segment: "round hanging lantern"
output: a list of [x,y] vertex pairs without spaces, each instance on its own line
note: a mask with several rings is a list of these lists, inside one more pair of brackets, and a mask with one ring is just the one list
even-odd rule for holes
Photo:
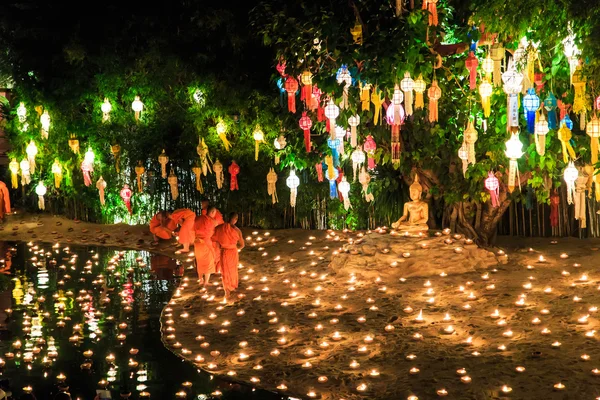
[[259,144],[264,141],[264,134],[259,125],[257,125],[253,133],[253,137],[255,141],[255,161],[258,161],[259,149]]
[[490,171],[488,174],[488,178],[485,179],[484,182],[485,187],[490,193],[493,208],[494,207],[499,207],[499,201],[498,199],[499,195],[499,181],[497,177]]
[[343,176],[341,181],[338,185],[338,190],[342,195],[344,202],[344,206],[345,210],[348,210],[351,206],[350,200],[349,199],[349,195],[351,187],[350,183],[347,180],[345,176]]
[[422,109],[424,106],[423,93],[425,92],[426,88],[426,84],[422,77],[422,75],[418,75],[420,76],[414,82],[414,90],[416,94],[415,99],[415,108],[418,109]]
[[291,207],[295,207],[296,203],[297,192],[297,188],[299,187],[300,182],[294,170],[290,170],[290,174],[288,178],[286,180],[286,184],[290,190],[290,203]]
[[139,120],[140,114],[142,112],[143,108],[143,104],[139,96],[135,96],[135,98],[133,102],[132,103],[132,108],[135,113],[135,119],[138,120]]
[[47,192],[47,189],[45,185],[42,181],[39,181],[38,185],[36,187],[35,191],[38,196],[38,207],[41,211],[45,209],[45,205],[44,196]]
[[110,115],[109,115],[112,109],[112,106],[108,98],[105,98],[104,101],[101,106],[101,110],[103,114],[103,116],[102,121],[105,122],[109,120],[110,119]]
[[573,204],[573,196],[575,188],[575,183],[578,178],[579,174],[577,169],[574,165],[573,161],[570,161],[568,165],[565,169],[563,173],[564,179],[567,185],[567,196],[568,204]]
[[536,113],[540,106],[540,98],[537,96],[534,88],[529,88],[526,95],[523,98],[523,107],[526,115],[527,121],[528,133],[534,133],[535,125],[535,117]]
[[38,150],[36,145],[34,141],[32,139],[26,148],[26,152],[29,163],[29,169],[31,174],[35,173],[35,171],[36,163],[35,158],[38,153]]
[[44,111],[40,117],[41,131],[41,135],[43,139],[48,139],[48,135],[50,127],[50,123],[51,121],[50,116],[47,110],[44,110]]
[[297,90],[299,86],[298,81],[289,75],[285,82],[285,89],[287,93],[288,97],[288,111],[292,113],[296,113],[295,99]]
[[468,166],[469,149],[467,144],[464,140],[461,146],[458,151],[458,156],[462,161],[462,166],[463,176],[465,176]]
[[19,106],[17,109],[17,115],[19,119],[20,122],[22,123],[26,121],[27,111],[27,110],[23,102],[20,102]]
[[505,143],[506,147],[505,154],[510,160],[509,165],[509,177],[508,188],[511,193],[514,189],[516,181],[516,175],[518,171],[518,166],[517,159],[521,157],[523,153],[522,149],[523,145],[519,138],[518,133],[513,133],[510,139]]
[[311,148],[310,134],[310,130],[312,126],[312,121],[305,111],[303,112],[302,116],[299,121],[299,125],[302,130],[303,130],[304,136],[304,140],[306,152],[310,152]]
[[481,67],[482,65],[482,69],[488,76],[488,77],[493,73],[494,69],[494,62],[489,53],[487,56],[482,62]]
[[549,131],[548,123],[544,115],[542,113],[535,124],[535,137],[536,149],[539,155],[544,155],[545,153],[546,136]]
[[274,140],[274,148],[277,150],[281,150],[285,148],[287,144],[287,143],[286,139],[284,135],[280,135],[279,137]]

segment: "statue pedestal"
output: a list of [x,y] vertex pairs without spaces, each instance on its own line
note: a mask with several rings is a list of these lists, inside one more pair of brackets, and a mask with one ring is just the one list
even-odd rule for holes
[[429,236],[428,231],[429,233],[429,228],[427,224],[408,225],[402,224],[392,224],[392,228],[395,230],[395,234],[407,237],[420,238],[424,238]]

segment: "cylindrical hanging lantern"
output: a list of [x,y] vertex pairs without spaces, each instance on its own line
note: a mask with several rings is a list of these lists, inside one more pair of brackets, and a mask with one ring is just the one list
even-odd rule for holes
[[499,207],[499,181],[497,177],[491,171],[487,173],[489,177],[484,180],[485,187],[490,193],[491,202],[493,208]]
[[574,165],[573,161],[570,161],[564,171],[563,176],[567,186],[567,198],[568,204],[573,204],[573,197],[575,190],[575,183],[579,175],[577,168]]
[[305,148],[307,153],[311,151],[310,128],[311,130],[312,125],[312,121],[305,111],[302,115],[302,116],[299,121],[299,125],[302,130],[303,130],[304,136],[304,140]]
[[228,171],[230,175],[230,191],[239,190],[239,188],[237,176],[240,172],[240,168],[238,164],[233,159],[228,169]]
[[348,123],[351,129],[351,145],[354,149],[357,145],[357,127],[360,123],[360,117],[357,113],[348,118]]
[[466,68],[469,70],[470,79],[469,80],[470,84],[470,88],[471,90],[475,90],[476,86],[477,70],[477,68],[479,64],[477,57],[475,56],[473,51],[470,51],[466,60],[465,63]]
[[29,170],[31,174],[35,173],[36,164],[36,160],[35,159],[38,152],[37,146],[33,140],[32,139],[26,148],[26,151],[27,157],[29,164]]
[[277,204],[278,200],[276,189],[276,183],[278,179],[277,173],[276,173],[272,167],[271,167],[268,174],[267,175],[267,184],[268,194],[271,196],[272,200],[272,204]]
[[15,158],[13,158],[11,162],[9,164],[9,169],[11,172],[11,185],[13,189],[14,189],[18,188],[18,180],[19,164]]
[[40,117],[41,131],[41,135],[43,139],[48,139],[49,132],[51,119],[47,110],[44,110],[44,111]]
[[365,153],[362,150],[360,146],[358,146],[352,153],[351,155],[353,171],[353,179],[356,180],[358,170],[364,163],[366,159]]
[[345,210],[347,210],[351,207],[351,203],[349,199],[349,195],[351,187],[350,183],[347,180],[345,176],[343,176],[341,181],[338,185],[338,189],[341,194],[342,194],[344,205]]
[[101,205],[104,206],[105,204],[105,189],[107,185],[106,181],[104,180],[102,176],[100,176],[100,177],[96,183],[96,186],[99,191],[99,197]]
[[60,188],[63,176],[62,171],[62,167],[58,159],[55,159],[54,163],[52,164],[51,171],[53,174],[54,178],[55,188]]
[[37,195],[38,195],[38,208],[41,210],[45,210],[45,203],[44,196],[47,192],[47,189],[43,181],[39,181],[37,186],[35,190]]
[[467,127],[464,132],[464,140],[467,146],[468,152],[468,160],[467,160],[469,164],[476,164],[475,147],[475,143],[478,138],[478,133],[474,126],[473,120],[469,120]]
[[170,187],[171,195],[173,201],[174,201],[178,198],[179,194],[178,187],[178,179],[175,173],[173,168],[171,168],[167,181]]
[[404,103],[405,107],[406,115],[409,116],[413,114],[413,91],[415,87],[415,81],[411,77],[410,72],[406,71],[403,78],[400,83],[400,87],[404,94],[404,98],[405,102]]
[[598,153],[600,150],[599,146],[600,128],[600,121],[594,113],[591,119],[587,125],[586,129],[586,133],[590,138],[591,142],[590,143],[590,148],[591,162],[594,166],[598,161]]
[[429,105],[429,121],[433,123],[438,121],[438,101],[441,97],[441,90],[438,85],[437,80],[433,80],[431,87],[428,89]]
[[101,106],[101,110],[103,114],[102,121],[106,122],[110,120],[110,113],[112,109],[112,106],[108,98],[105,98],[104,101]]
[[367,153],[368,159],[368,169],[370,170],[375,169],[375,165],[376,166],[374,157],[377,146],[376,143],[371,135],[368,135],[365,142],[363,146],[364,151]]
[[132,103],[132,109],[134,112],[135,117],[136,121],[139,120],[140,116],[144,106],[139,96],[135,96],[135,98],[133,102]]
[[290,170],[290,174],[288,178],[286,180],[286,184],[290,190],[290,206],[294,208],[296,204],[297,192],[297,187],[298,189],[300,183],[299,179],[296,175],[294,170]]
[[546,136],[549,131],[547,121],[543,113],[540,113],[538,120],[535,124],[535,130],[534,128],[535,136],[536,150],[541,157],[545,154],[546,140]]
[[255,161],[258,161],[259,149],[259,144],[264,141],[264,134],[259,125],[257,125],[253,133],[253,137],[255,141]]
[[231,149],[231,144],[228,140],[226,135],[227,133],[227,126],[224,121],[220,119],[216,126],[216,129],[218,136],[221,140],[227,152]]
[[145,168],[141,160],[138,160],[138,164],[135,168],[136,178],[138,191],[140,194],[143,190],[143,186],[142,177],[145,172]]
[[163,149],[161,154],[159,155],[158,160],[161,166],[161,174],[162,178],[167,178],[167,169],[166,167],[169,161],[169,157],[166,154],[165,149]]
[[84,180],[85,186],[90,186],[92,182],[90,174],[94,171],[93,167],[95,156],[91,148],[88,148],[88,151],[84,154],[84,159],[81,164],[81,168]]
[[426,88],[426,84],[422,77],[422,75],[419,75],[418,79],[414,81],[414,90],[416,95],[415,98],[415,109],[420,109],[424,108],[424,102],[423,93],[425,92]]
[[25,185],[30,183],[31,181],[30,165],[28,160],[27,159],[23,159],[19,164],[21,172],[21,185]]
[[529,88],[526,94],[523,99],[523,106],[525,113],[527,121],[527,128],[529,133],[534,133],[535,125],[536,113],[540,106],[540,99],[533,88]]
[[295,99],[298,88],[298,81],[294,78],[292,76],[288,76],[285,82],[285,89],[287,93],[288,99],[288,111],[292,113],[296,113]]
[[224,168],[221,162],[217,159],[213,165],[213,170],[215,174],[216,180],[217,188],[220,189],[223,187],[224,179],[224,171],[223,173]]
[[129,213],[131,216],[132,212],[131,201],[132,193],[131,188],[130,190],[129,185],[125,184],[121,190],[120,192],[120,196],[123,201],[124,202]]
[[505,155],[510,159],[509,166],[509,179],[508,184],[509,192],[512,192],[514,190],[517,176],[518,172],[518,164],[517,159],[523,155],[522,148],[522,144],[519,138],[518,133],[512,133],[510,139],[506,142],[506,146]]

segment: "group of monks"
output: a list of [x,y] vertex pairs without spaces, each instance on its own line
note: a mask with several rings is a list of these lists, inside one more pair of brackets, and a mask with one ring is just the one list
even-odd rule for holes
[[172,212],[162,211],[156,214],[150,222],[150,231],[156,239],[170,240],[177,232],[178,242],[184,247],[176,253],[190,252],[190,246],[193,245],[199,282],[206,287],[212,274],[221,273],[226,302],[232,301],[231,292],[238,288],[238,271],[239,257],[238,253],[245,245],[241,231],[235,225],[238,219],[237,213],[231,213],[227,222],[224,221],[223,216],[218,209],[210,205],[208,201],[202,201],[201,215],[197,215],[191,209],[179,209]]

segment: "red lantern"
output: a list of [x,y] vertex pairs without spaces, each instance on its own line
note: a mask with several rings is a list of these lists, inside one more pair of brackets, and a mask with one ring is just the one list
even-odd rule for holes
[[234,159],[228,169],[228,171],[231,175],[230,184],[230,191],[239,190],[238,182],[237,177],[240,171],[240,168],[238,164],[237,164]]
[[276,67],[277,70],[282,77],[283,77],[287,76],[285,74],[286,62],[284,61],[282,61],[278,63]]
[[324,178],[323,173],[323,167],[321,162],[320,162],[315,165],[315,166],[317,173],[318,182],[323,182]]
[[376,165],[375,163],[374,156],[375,151],[377,146],[372,136],[368,135],[365,142],[363,146],[364,151],[367,153],[368,157],[368,169],[374,169]]
[[129,213],[132,214],[132,210],[131,203],[132,192],[128,185],[126,183],[121,190],[120,192],[120,196],[124,202],[127,208]]
[[475,56],[473,51],[471,51],[468,56],[465,62],[466,67],[469,71],[470,75],[470,89],[473,90],[476,88],[477,68],[478,64],[478,60]]
[[324,109],[321,105],[321,97],[323,92],[315,85],[313,85],[313,106],[317,108],[317,121],[322,122],[326,119]]
[[542,73],[535,73],[534,76],[534,82],[536,86],[536,90],[539,94],[542,90],[543,92],[544,86],[545,84],[543,80],[544,78],[544,74]]
[[497,178],[493,173],[494,172],[489,172],[487,177],[484,182],[486,188],[490,193],[492,205],[494,208],[499,206],[499,182]]
[[312,126],[312,122],[310,118],[307,114],[306,112],[303,112],[301,119],[299,121],[299,125],[302,130],[303,130],[304,134],[304,141],[307,154],[311,149],[310,133],[310,130]]
[[[344,175],[343,170],[339,167],[337,167],[338,172],[338,176],[336,180],[339,189],[339,186],[340,182],[342,182]],[[340,201],[340,202],[344,202],[344,197],[341,191],[339,190],[338,191],[338,197]]]
[[437,26],[438,24],[437,3],[438,0],[423,0],[422,8],[423,10],[427,10],[429,12],[429,16],[428,21],[429,26]]
[[557,107],[559,108],[560,112],[560,120],[564,119],[571,107],[571,105],[569,104],[567,104],[560,100],[558,100],[557,103]]
[[296,111],[295,102],[296,93],[298,89],[298,81],[291,76],[290,76],[286,79],[285,84],[285,89],[288,95],[288,110],[293,113],[297,112]]

